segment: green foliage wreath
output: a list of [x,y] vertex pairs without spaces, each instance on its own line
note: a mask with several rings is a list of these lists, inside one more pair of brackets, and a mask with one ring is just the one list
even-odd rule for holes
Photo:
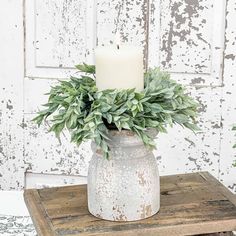
[[145,74],[145,89],[141,92],[137,92],[133,89],[121,90],[110,90],[98,91],[95,82],[95,66],[91,65],[83,64],[75,67],[82,73],[79,77],[72,77],[66,81],[60,81],[60,84],[52,87],[49,96],[48,103],[44,105],[46,109],[39,112],[34,121],[39,125],[50,116],[50,122],[52,125],[49,131],[54,131],[58,137],[64,128],[68,129],[71,134],[71,141],[79,144],[83,141],[91,139],[101,148],[105,157],[109,158],[109,147],[107,143],[109,129],[116,129],[120,130],[124,129],[133,131],[142,139],[143,143],[149,147],[154,148],[155,144],[154,140],[146,132],[148,128],[153,128],[160,132],[166,132],[166,127],[174,124],[178,124],[194,131],[199,129],[195,124],[195,120],[198,104],[185,92],[185,88],[171,79],[169,74],[161,71],[157,68],[148,70]]

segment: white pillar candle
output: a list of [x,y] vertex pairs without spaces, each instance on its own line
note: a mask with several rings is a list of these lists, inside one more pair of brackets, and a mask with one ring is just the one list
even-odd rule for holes
[[107,89],[130,89],[134,88],[138,91],[142,91],[144,89],[143,60],[143,51],[141,47],[132,46],[128,45],[122,45],[118,46],[110,46],[97,48],[95,51],[96,76],[96,85],[99,91]]

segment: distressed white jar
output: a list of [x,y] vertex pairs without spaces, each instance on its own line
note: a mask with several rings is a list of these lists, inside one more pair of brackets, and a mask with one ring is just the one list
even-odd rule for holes
[[110,159],[108,160],[103,157],[101,152],[93,142],[92,145],[93,155],[89,166],[88,179],[88,208],[91,214],[99,218],[114,221],[130,221],[139,220],[150,217],[158,212],[160,207],[160,183],[157,162],[152,152],[145,147],[141,139],[135,134],[129,131],[110,131],[109,135],[110,139],[109,144],[111,151]]

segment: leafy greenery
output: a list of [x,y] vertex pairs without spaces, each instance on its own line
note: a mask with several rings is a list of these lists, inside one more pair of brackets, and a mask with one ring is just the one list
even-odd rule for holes
[[178,124],[194,131],[199,129],[195,124],[196,112],[198,105],[191,97],[186,94],[183,86],[170,79],[170,74],[161,71],[157,68],[149,70],[145,75],[145,89],[141,92],[135,92],[135,89],[121,90],[110,90],[98,91],[93,77],[95,77],[95,66],[83,64],[75,66],[82,73],[79,78],[75,77],[71,77],[68,81],[60,81],[60,84],[51,88],[49,95],[48,103],[44,105],[47,109],[38,112],[38,116],[33,119],[39,125],[49,117],[52,124],[50,131],[54,131],[58,137],[63,129],[68,129],[71,134],[71,141],[79,144],[83,141],[91,139],[95,141],[101,148],[105,157],[109,158],[108,133],[109,129],[118,129],[119,131],[123,129],[130,130],[136,133],[148,147],[155,148],[154,140],[147,134],[147,128],[153,128],[160,132],[166,132],[166,127],[174,124]]

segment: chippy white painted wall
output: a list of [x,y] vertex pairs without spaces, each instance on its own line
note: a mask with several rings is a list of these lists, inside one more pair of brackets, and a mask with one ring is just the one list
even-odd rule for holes
[[23,6],[22,1],[6,1],[1,2],[0,13],[0,183],[1,189],[18,189],[24,187],[24,173],[25,169],[24,165],[23,144],[23,92],[24,64],[24,48],[23,13]]
[[0,14],[0,132],[0,189],[21,189],[25,183],[24,172],[31,173],[26,176],[37,182],[35,173],[61,175],[86,176],[88,163],[91,156],[90,143],[85,143],[79,148],[69,142],[68,133],[61,137],[61,142],[56,139],[53,134],[47,133],[47,125],[39,129],[31,121],[37,111],[47,99],[43,94],[49,90],[51,84],[56,83],[56,78],[65,78],[74,73],[73,65],[85,61],[89,63],[93,63],[93,48],[97,45],[112,43],[116,29],[120,30],[124,41],[142,45],[144,49],[146,67],[153,66],[160,66],[171,73],[173,78],[186,85],[189,91],[200,103],[199,114],[199,125],[203,130],[195,135],[188,131],[178,127],[169,130],[169,134],[160,135],[157,140],[157,148],[155,154],[159,163],[160,173],[164,175],[205,170],[209,171],[234,192],[236,192],[236,168],[231,167],[236,153],[232,146],[235,138],[231,128],[236,119],[236,86],[235,82],[236,70],[236,23],[235,19],[236,11],[236,0],[148,0],[144,1],[104,0],[99,1],[89,0],[5,0],[1,3]]

